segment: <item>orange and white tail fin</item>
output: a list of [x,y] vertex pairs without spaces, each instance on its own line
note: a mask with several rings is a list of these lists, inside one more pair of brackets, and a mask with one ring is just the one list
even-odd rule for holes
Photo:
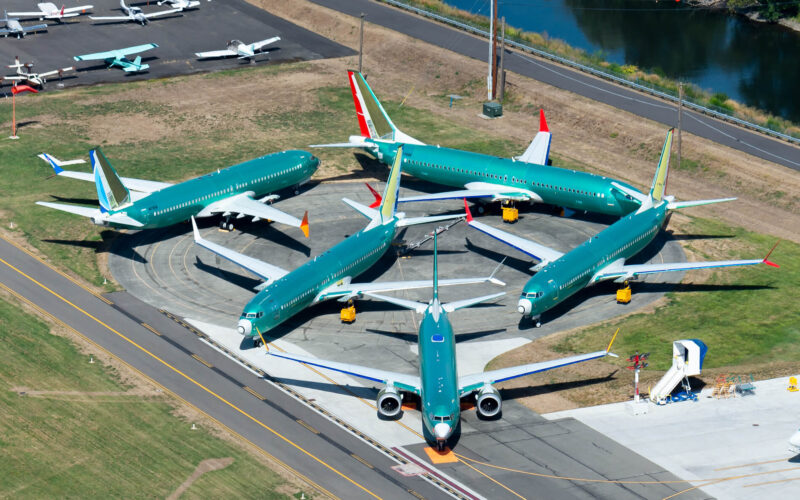
[[539,130],[525,152],[515,160],[523,161],[529,163],[541,165],[547,165],[552,137],[546,122],[544,111],[540,108],[540,126]]
[[360,72],[348,70],[348,78],[355,105],[361,136],[369,139],[418,144],[423,143],[405,134],[396,127]]

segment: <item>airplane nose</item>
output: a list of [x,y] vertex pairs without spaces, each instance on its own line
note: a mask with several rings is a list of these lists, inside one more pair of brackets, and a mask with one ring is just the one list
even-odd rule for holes
[[241,319],[238,323],[237,330],[241,335],[246,336],[251,334],[252,330],[252,324],[249,320]]
[[532,309],[532,305],[531,301],[527,299],[521,298],[518,303],[518,313],[525,315],[530,315]]
[[450,434],[451,429],[449,425],[445,423],[439,422],[434,427],[434,434],[437,440],[444,440],[448,438]]

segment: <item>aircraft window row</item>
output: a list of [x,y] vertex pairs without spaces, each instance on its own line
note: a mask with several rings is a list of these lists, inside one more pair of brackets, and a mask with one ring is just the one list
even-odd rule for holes
[[590,272],[588,269],[578,275],[575,276],[567,282],[561,286],[562,289],[570,286],[579,280],[586,277],[589,273]]
[[[507,176],[492,174],[485,172],[481,172],[459,168],[419,161],[414,160],[410,160],[406,158],[404,162],[414,165],[435,168],[451,172],[473,175],[498,180],[507,180]],[[526,181],[519,180],[523,183]]]
[[605,194],[603,193],[592,192],[578,189],[570,188],[566,188],[562,186],[558,186],[550,184],[539,182],[533,182],[532,185],[538,186],[559,191],[563,191],[586,195],[589,196],[601,198],[605,198]]

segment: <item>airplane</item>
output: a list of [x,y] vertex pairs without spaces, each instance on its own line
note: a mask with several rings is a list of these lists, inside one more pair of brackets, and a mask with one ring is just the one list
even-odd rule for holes
[[789,444],[789,451],[795,454],[800,454],[800,429],[790,437]]
[[129,60],[127,56],[149,50],[154,48],[158,48],[158,45],[154,43],[147,44],[120,49],[116,49],[104,52],[89,54],[78,56],[74,56],[74,61],[104,60],[109,69],[117,66],[121,68],[126,72],[134,72],[143,71],[149,69],[149,64],[142,64],[142,60],[141,56],[137,56],[133,61]]
[[60,22],[65,18],[76,17],[84,13],[88,10],[93,9],[93,5],[86,5],[66,8],[63,4],[60,10],[56,5],[50,2],[42,2],[37,4],[39,11],[21,12],[14,12],[7,14],[9,15],[24,19],[29,18],[37,18],[40,20],[51,19]]
[[[576,210],[623,216],[639,208],[638,199],[629,195],[628,191],[638,192],[633,186],[613,179],[584,172],[548,166],[551,137],[542,110],[540,114],[540,130],[522,156],[508,159],[426,144],[404,133],[395,126],[361,73],[354,71],[347,71],[354,100],[361,136],[350,136],[348,143],[318,144],[310,147],[351,147],[363,149],[385,164],[392,163],[397,147],[401,144],[406,146],[406,173],[427,181],[454,187],[459,190],[401,198],[400,202],[406,202],[469,198],[502,202],[507,206],[518,201],[549,204]],[[615,186],[620,184],[625,190]]]
[[502,403],[500,393],[493,385],[500,382],[559,367],[614,355],[610,351],[614,338],[605,350],[558,359],[461,376],[457,376],[455,336],[447,314],[459,309],[470,307],[503,295],[504,292],[448,303],[441,303],[438,296],[437,255],[437,241],[434,235],[433,292],[431,301],[427,303],[370,293],[365,295],[404,307],[423,315],[418,332],[419,375],[412,375],[340,362],[327,361],[312,357],[267,350],[269,355],[339,372],[384,384],[377,396],[377,411],[384,418],[395,418],[400,415],[404,392],[419,396],[421,403],[420,409],[426,440],[434,442],[439,451],[444,451],[450,438],[460,422],[460,403],[467,398],[475,398],[476,410],[482,418],[493,418],[500,414]]
[[536,327],[541,326],[541,314],[557,305],[587,286],[605,280],[613,280],[618,283],[626,283],[647,274],[698,269],[766,264],[775,267],[780,267],[768,260],[772,250],[762,259],[700,262],[665,263],[629,265],[624,262],[638,253],[649,244],[668,221],[670,210],[735,200],[731,198],[677,202],[674,197],[665,195],[671,145],[674,129],[670,129],[667,135],[649,194],[645,195],[616,183],[615,187],[635,198],[641,206],[637,211],[620,219],[582,244],[566,253],[561,252],[474,220],[464,199],[468,225],[525,253],[539,262],[530,269],[536,274],[524,285],[518,304],[518,312],[534,321]]
[[90,19],[97,21],[125,21],[138,22],[143,26],[148,23],[151,18],[153,18],[180,12],[184,9],[180,8],[177,8],[146,14],[142,12],[141,8],[133,6],[127,6],[124,0],[120,0],[120,8],[126,14],[123,16],[104,16],[106,17],[89,16]]
[[[400,148],[391,169],[383,197],[376,210],[346,198],[342,200],[370,220],[367,226],[291,272],[234,251],[202,238],[193,221],[195,243],[259,276],[266,281],[257,287],[258,293],[245,305],[237,325],[237,330],[241,335],[251,338],[256,346],[263,341],[261,335],[271,330],[309,306],[325,300],[337,299],[341,302],[348,302],[367,293],[371,293],[429,287],[433,285],[430,280],[368,283],[353,282],[353,278],[364,272],[380,259],[390,247],[398,229],[402,227],[451,219],[461,218],[461,214],[426,217],[408,217],[396,211],[400,180],[402,152]],[[474,283],[487,281],[502,284],[493,274],[488,277],[477,279],[453,279],[440,281],[440,285],[452,285]]]
[[[248,59],[252,62],[257,52],[264,46],[279,41],[281,38],[276,36],[271,38],[250,44],[245,44],[239,40],[234,39],[227,43],[227,49],[214,51],[200,52],[196,53],[196,56],[201,59],[206,58],[215,58],[236,56],[240,59]],[[266,51],[262,53],[268,53]]]
[[319,164],[319,159],[305,151],[285,151],[264,156],[176,184],[154,181],[120,177],[100,149],[89,152],[93,173],[65,170],[61,167],[67,164],[45,153],[40,156],[51,165],[57,176],[95,182],[100,208],[38,201],[39,205],[87,217],[95,224],[114,228],[143,229],[164,227],[185,221],[192,217],[206,217],[222,214],[221,225],[230,230],[234,229],[230,219],[235,213],[239,219],[250,215],[254,221],[265,219],[300,228],[308,238],[308,216],[307,211],[302,221],[264,203],[278,199],[278,195],[269,195],[276,191],[302,184],[312,176]]
[[14,18],[9,18],[9,14],[4,11],[4,18],[0,20],[0,22],[4,22],[6,27],[0,30],[0,34],[6,37],[10,34],[14,34],[19,39],[29,32],[34,32],[48,29],[48,24],[41,24],[30,26],[22,26],[18,19]]
[[169,4],[172,8],[178,8],[183,10],[199,8],[201,2],[194,0],[162,0],[157,2],[157,5],[161,6],[165,3]]
[[17,75],[13,76],[6,76],[2,79],[17,82],[23,82],[43,88],[46,82],[47,77],[57,75],[62,76],[64,72],[70,71],[74,71],[75,67],[67,67],[43,73],[35,73],[31,71],[33,63],[22,64],[19,59],[19,57],[15,57],[15,64],[7,66],[8,67],[16,70]]

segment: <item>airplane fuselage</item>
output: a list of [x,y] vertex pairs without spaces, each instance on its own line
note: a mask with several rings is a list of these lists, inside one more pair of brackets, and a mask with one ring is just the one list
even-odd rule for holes
[[[611,183],[616,182],[635,191],[634,187],[614,179],[583,172],[535,164],[460,150],[429,145],[404,144],[404,155],[403,172],[427,181],[460,188],[472,183],[506,186],[514,190],[523,190],[533,193],[532,201],[578,210],[617,216],[623,216],[639,208],[639,202],[614,188]],[[378,146],[377,159],[388,166],[393,162],[399,143],[387,141],[365,139],[366,142],[373,142]]]
[[[119,208],[112,213],[122,213],[143,224],[139,229],[164,227],[188,220],[192,216],[197,216],[204,208],[213,203],[235,195],[251,192],[254,198],[300,184],[309,179],[318,167],[319,160],[308,152],[293,150],[267,155],[164,188],[134,200],[131,204]],[[128,228],[131,226],[108,223],[111,227]]]
[[380,259],[389,248],[394,238],[396,221],[386,224],[359,231],[286,275],[271,283],[250,300],[244,308],[239,321],[239,333],[256,338],[287,320],[313,303],[328,299],[342,297],[334,292],[324,291],[341,280],[353,278],[364,272]]
[[447,440],[457,426],[460,418],[460,402],[456,364],[456,355],[454,333],[446,314],[443,310],[436,314],[432,313],[430,306],[420,325],[418,341],[419,347],[421,391],[420,395],[422,420],[427,431],[437,440]]
[[625,260],[635,255],[647,246],[656,236],[666,220],[668,212],[666,201],[640,213],[633,213],[622,218],[577,247],[547,265],[533,276],[524,286],[519,301],[519,309],[524,315],[537,317],[565,300],[593,282],[593,278],[597,272],[620,259]]

